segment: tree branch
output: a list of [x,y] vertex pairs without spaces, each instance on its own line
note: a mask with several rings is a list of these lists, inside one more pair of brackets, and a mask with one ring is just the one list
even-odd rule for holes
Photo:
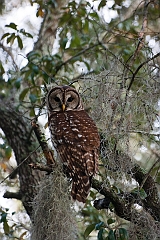
[[[96,189],[100,194],[104,195],[108,202],[111,201],[113,203],[115,210],[116,214],[120,217],[130,221],[131,219],[131,201],[126,201],[124,197],[123,195],[123,197],[114,192],[114,190],[105,186],[104,183],[99,181],[95,179],[92,179],[92,188]],[[94,204],[94,205],[102,208],[102,206],[104,207],[105,205],[105,208],[107,204],[102,201],[101,200],[101,205],[97,201]]]
[[7,199],[13,198],[18,200],[22,200],[22,194],[19,192],[12,192],[6,191],[3,196],[5,198],[9,198]]
[[19,69],[14,59],[14,57],[10,49],[6,47],[1,43],[0,44],[0,48],[2,48],[4,52],[5,51],[11,58],[16,71],[20,70]]
[[52,52],[53,48],[53,45],[56,38],[56,36],[59,20],[61,17],[64,11],[64,7],[68,4],[69,0],[58,0],[52,2],[56,3],[56,6],[53,6],[53,4],[48,4],[46,5],[46,9],[44,9],[45,13],[44,18],[39,31],[38,38],[37,42],[34,45],[33,51],[40,50],[44,55],[48,50],[48,52]]
[[34,131],[38,141],[42,149],[44,155],[47,161],[47,165],[50,166],[50,165],[54,165],[56,164],[55,161],[53,154],[53,153],[48,147],[47,140],[46,142],[45,136],[42,132],[39,126],[35,121],[34,119],[31,123],[32,127]]
[[30,167],[34,169],[37,169],[38,170],[47,172],[49,175],[53,170],[53,166],[49,165],[51,166],[47,166],[42,164],[36,164],[32,163],[28,165],[30,166]]

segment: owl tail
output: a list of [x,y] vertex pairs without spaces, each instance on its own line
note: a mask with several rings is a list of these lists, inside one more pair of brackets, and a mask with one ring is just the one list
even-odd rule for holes
[[77,201],[85,203],[86,201],[86,199],[89,193],[91,185],[91,179],[92,177],[85,175],[78,175],[78,177],[73,176],[72,181],[73,179],[72,186],[71,195],[73,199],[73,200],[77,200]]

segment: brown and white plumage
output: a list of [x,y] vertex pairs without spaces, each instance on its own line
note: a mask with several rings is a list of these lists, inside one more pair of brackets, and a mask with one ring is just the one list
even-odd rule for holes
[[89,192],[91,185],[91,179],[93,175],[97,172],[98,166],[98,160],[99,148],[100,142],[98,133],[97,128],[93,121],[84,110],[81,99],[78,93],[74,88],[67,86],[59,86],[61,87],[56,87],[50,90],[47,99],[49,115],[49,130],[50,128],[52,142],[58,153],[60,157],[60,159],[66,167],[69,175],[72,179],[72,187],[71,194],[74,200],[77,200],[81,202],[85,202]]

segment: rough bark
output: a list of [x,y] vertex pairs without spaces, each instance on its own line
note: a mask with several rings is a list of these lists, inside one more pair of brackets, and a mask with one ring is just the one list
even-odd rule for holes
[[37,50],[41,51],[42,54],[44,54],[52,52],[53,48],[53,44],[56,38],[57,31],[58,25],[59,20],[62,15],[64,10],[63,9],[67,4],[70,1],[66,0],[57,0],[59,1],[55,1],[52,7],[47,8],[45,11],[44,19],[41,25],[39,33],[37,42],[35,44],[33,49],[34,51]]
[[[44,176],[44,172],[34,169],[30,166],[37,163],[38,157],[38,152],[34,150],[40,145],[31,126],[31,122],[27,118],[23,117],[23,113],[17,110],[14,105],[16,101],[13,92],[9,95],[13,95],[12,101],[5,99],[0,96],[0,127],[3,131],[6,137],[9,144],[13,150],[15,154],[17,165],[20,165],[17,170],[18,170],[19,179],[20,183],[20,189],[18,193],[12,193],[6,192],[3,197],[10,198],[16,198],[21,200],[26,210],[30,217],[32,217],[32,208],[31,204],[32,200],[36,193],[36,186],[40,180]],[[52,52],[58,26],[58,22],[63,13],[63,9],[69,1],[67,0],[63,1],[59,0],[54,2],[53,6],[47,7],[41,27],[39,32],[38,39],[33,48],[33,52],[37,50],[44,54]]]
[[[34,170],[28,165],[31,163],[36,163],[38,159],[38,153],[36,150],[38,146],[38,143],[33,131],[29,120],[23,116],[21,112],[17,111],[15,107],[11,104],[5,101],[7,100],[5,99],[0,100],[0,127],[3,131],[6,137],[9,144],[13,150],[15,155],[18,167],[18,172],[20,184],[20,188],[18,196],[18,199],[22,199],[21,200],[30,218],[32,213],[32,208],[31,204],[32,200],[36,193],[36,186],[44,174],[38,170]],[[4,197],[10,198],[15,197],[12,193],[8,194]]]

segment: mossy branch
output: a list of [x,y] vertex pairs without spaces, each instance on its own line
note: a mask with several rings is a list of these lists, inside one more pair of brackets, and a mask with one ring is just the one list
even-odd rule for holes
[[[45,138],[45,136],[42,132],[39,126],[34,119],[31,123],[32,127],[34,131],[38,141],[42,149],[42,150],[47,162],[47,166],[54,165],[56,164],[55,161],[53,154],[53,153],[49,148],[47,142]],[[36,168],[37,168],[38,170],[38,166],[36,167],[36,164],[32,165],[31,163],[30,165],[31,167]],[[43,172],[43,169],[39,169],[40,170],[42,170]],[[47,171],[50,171],[49,168]],[[45,166],[41,167],[44,168],[44,167]],[[39,167],[40,168],[40,165]],[[44,170],[45,171],[47,170]]]

